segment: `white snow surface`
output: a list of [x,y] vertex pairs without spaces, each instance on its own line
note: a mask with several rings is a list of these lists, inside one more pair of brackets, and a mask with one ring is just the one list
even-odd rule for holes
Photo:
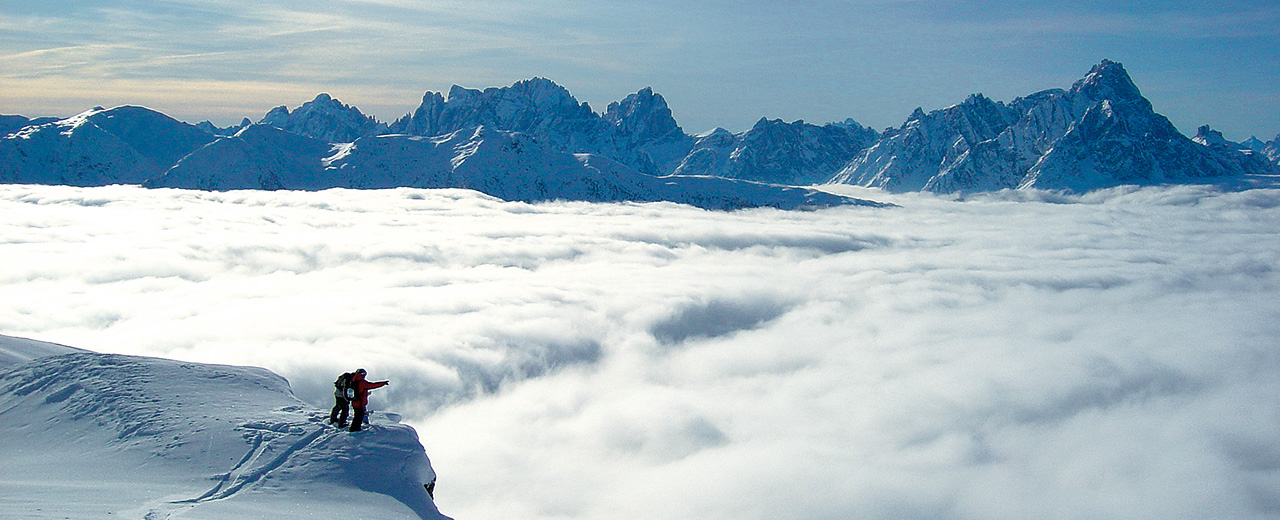
[[389,414],[378,414],[366,430],[352,434],[327,425],[328,412],[295,399],[285,378],[260,368],[202,364],[157,358],[96,353],[49,343],[0,335],[0,437],[0,464],[7,469],[0,479],[0,505],[5,517],[29,519],[111,518],[156,520],[170,518],[232,519],[255,518],[408,518],[443,519],[422,486],[436,477],[413,428],[393,422]]
[[[9,186],[0,186],[0,333],[117,354],[156,356],[181,362],[75,354],[27,363],[5,382],[57,367],[88,388],[114,372],[89,369],[123,362],[116,376],[134,382],[142,369],[165,375],[120,409],[140,418],[156,412],[154,400],[192,399],[190,407],[166,407],[150,436],[124,432],[135,421],[118,415],[70,422],[67,406],[99,403],[65,377],[20,397],[5,386],[5,436],[0,512],[28,511],[32,500],[74,519],[183,512],[171,501],[197,498],[216,488],[262,433],[283,454],[313,431],[315,413],[328,407],[334,374],[360,366],[392,385],[372,392],[372,409],[398,411],[417,432],[440,478],[435,500],[451,517],[548,520],[854,518],[877,519],[1109,519],[1164,518],[1275,519],[1280,510],[1280,206],[1280,189],[1225,192],[1211,186],[1123,187],[1076,195],[1028,189],[957,199],[843,186],[854,197],[886,200],[896,207],[841,206],[811,211],[708,211],[671,203],[507,202],[466,190],[195,191],[122,187]],[[300,503],[351,502],[380,512],[401,502],[333,484],[333,478],[285,478],[286,463],[233,496],[187,509],[189,518],[229,518],[234,508],[301,508]],[[250,409],[226,386],[203,377],[226,373],[258,382]],[[287,378],[302,404],[286,396],[283,380],[253,368],[183,367],[184,362],[261,366]],[[140,487],[72,477],[71,466],[92,477],[110,467]],[[28,461],[12,453],[72,438]],[[313,482],[305,501],[284,482]],[[207,458],[196,446],[204,434],[216,439]],[[102,499],[118,513],[86,509]]]

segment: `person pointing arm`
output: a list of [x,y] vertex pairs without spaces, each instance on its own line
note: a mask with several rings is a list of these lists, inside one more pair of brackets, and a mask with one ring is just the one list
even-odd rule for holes
[[366,415],[366,408],[369,390],[386,386],[390,383],[387,380],[374,382],[366,380],[367,372],[362,368],[356,371],[352,377],[352,383],[355,389],[355,395],[351,401],[354,416],[350,428],[351,432],[360,431]]

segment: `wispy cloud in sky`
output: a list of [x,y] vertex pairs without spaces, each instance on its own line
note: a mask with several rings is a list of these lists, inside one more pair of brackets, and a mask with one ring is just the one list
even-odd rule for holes
[[5,186],[0,190],[0,332],[98,350],[267,367],[288,377],[297,395],[323,408],[335,374],[361,366],[393,385],[374,393],[374,408],[401,412],[417,428],[441,478],[436,495],[442,511],[458,518],[797,518],[1267,517],[1280,505],[1280,414],[1274,404],[1280,385],[1280,270],[1280,190],[1223,194],[1205,187],[1121,188],[1077,197],[1031,191],[989,195],[965,202],[845,188],[901,207],[719,213],[668,204],[507,203],[462,190],[204,193],[174,190]]
[[[260,116],[275,105],[295,106],[325,90],[387,121],[412,111],[425,90],[445,91],[454,83],[470,87],[500,86],[538,75],[556,80],[598,109],[648,85],[668,98],[678,119],[693,133],[719,125],[742,131],[760,117],[823,122],[851,117],[878,128],[899,125],[915,107],[942,108],[980,91],[1000,101],[1048,88],[1065,88],[1103,58],[1124,62],[1148,95],[1184,132],[1210,122],[1237,140],[1254,133],[1267,137],[1280,128],[1280,109],[1255,99],[1275,99],[1276,72],[1261,65],[1277,61],[1277,7],[1261,2],[1070,2],[953,2],[885,1],[773,3],[567,2],[332,0],[304,3],[270,2],[59,2],[11,3],[0,7],[0,85],[10,96],[0,102],[0,112],[65,116],[95,105],[142,103],[188,121],[212,118],[223,124]],[[230,86],[247,101],[226,105],[199,95],[206,85]],[[79,79],[101,84],[104,92],[82,88]],[[172,81],[193,85],[190,95]]]

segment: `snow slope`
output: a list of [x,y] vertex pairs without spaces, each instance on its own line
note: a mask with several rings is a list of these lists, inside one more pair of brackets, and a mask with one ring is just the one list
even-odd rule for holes
[[124,518],[153,520],[176,517],[213,519],[342,517],[378,519],[395,518],[443,519],[423,486],[436,478],[414,429],[394,422],[391,414],[376,414],[369,429],[353,434],[327,426],[327,410],[318,410],[293,397],[288,381],[266,369],[180,362],[157,358],[99,354],[63,346],[0,336],[0,437],[0,458],[6,470],[0,480],[0,510],[13,519]]
[[332,186],[336,181],[325,178],[320,160],[335,148],[328,143],[267,125],[249,125],[232,136],[220,138],[181,160],[164,174],[143,183],[146,187],[181,187],[195,189],[221,191],[235,189],[319,189]]

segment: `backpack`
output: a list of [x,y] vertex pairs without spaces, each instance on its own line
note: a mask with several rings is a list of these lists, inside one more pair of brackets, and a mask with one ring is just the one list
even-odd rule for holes
[[343,373],[335,382],[335,396],[343,399],[350,400],[354,399],[356,391],[355,386],[351,384],[352,380],[352,373]]

